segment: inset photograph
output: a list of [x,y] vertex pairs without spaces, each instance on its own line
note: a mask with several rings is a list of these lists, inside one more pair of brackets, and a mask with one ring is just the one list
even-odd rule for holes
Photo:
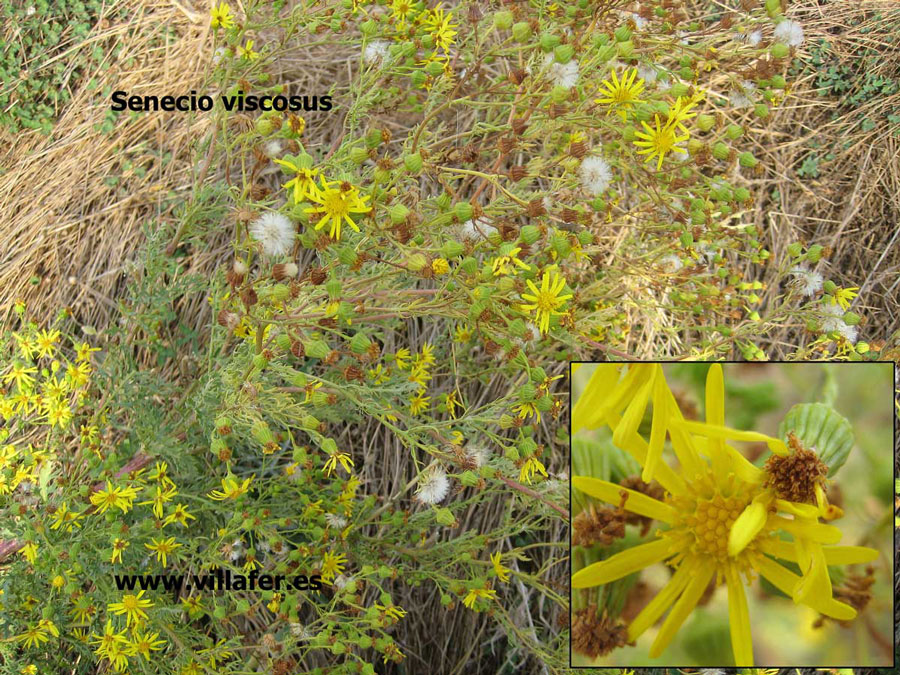
[[893,620],[894,364],[885,363],[573,363],[572,368],[572,601],[571,666],[747,667],[845,667],[894,665]]

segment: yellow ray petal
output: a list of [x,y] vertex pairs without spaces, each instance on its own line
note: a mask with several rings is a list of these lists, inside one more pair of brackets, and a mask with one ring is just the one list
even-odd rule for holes
[[793,515],[805,518],[816,518],[819,512],[817,507],[809,504],[798,503],[776,498],[775,504],[778,509],[789,513]]
[[[654,471],[654,478],[669,492],[675,495],[683,495],[687,493],[687,488],[682,478],[664,462],[659,462]],[[640,435],[635,433],[629,438],[625,439],[619,447],[629,453],[643,466],[646,462],[648,451],[648,444]],[[620,418],[619,414],[613,414],[608,419],[610,427],[615,430]]]
[[677,513],[671,506],[637,491],[631,490],[610,482],[590,477],[572,476],[572,483],[573,487],[597,499],[617,506],[621,500],[621,493],[625,492],[628,496],[623,509],[631,512],[668,523],[673,523],[677,517]]
[[728,591],[729,611],[729,618],[732,646],[735,659],[735,665],[739,667],[753,666],[753,660],[752,637],[749,613],[743,582],[733,565],[728,565],[725,569],[725,574]]
[[[819,598],[832,598],[832,586],[823,551],[819,543],[801,539],[797,542],[801,548],[805,549],[811,563],[794,590],[793,598],[795,603],[806,603],[811,596]],[[801,564],[801,569],[804,569],[804,564]]]
[[[867,563],[876,560],[880,553],[875,549],[857,546],[823,546],[822,548],[827,565],[846,565]],[[798,562],[798,556],[793,544],[790,542],[769,538],[759,540],[761,551],[779,558],[793,562]]]
[[703,422],[686,421],[679,423],[679,427],[690,433],[710,438],[765,442],[773,453],[780,455],[788,455],[789,451],[784,442],[779,439],[757,432],[736,430],[728,427],[708,424]]
[[798,538],[803,538],[827,544],[835,544],[840,541],[842,534],[840,529],[834,526],[822,524],[801,518],[791,520],[770,513],[768,520],[768,525],[774,529],[782,529]]
[[606,425],[606,420],[598,414],[602,411],[602,404],[614,389],[619,379],[619,366],[612,364],[598,364],[589,381],[574,407],[572,413],[573,433],[583,428],[591,429]]
[[[786,595],[793,597],[794,591],[801,578],[774,561],[762,555],[757,555],[750,558],[752,567]],[[820,597],[814,595],[806,598],[803,603],[821,613],[836,619],[848,621],[856,617],[857,613],[853,607],[835,600],[831,597]]]
[[634,641],[659,619],[662,615],[675,601],[682,592],[691,578],[694,568],[692,563],[685,559],[665,586],[654,597],[634,619],[628,627],[628,641]]
[[734,522],[729,533],[728,546],[728,554],[733,557],[742,552],[766,524],[768,505],[772,495],[766,492],[755,497]]
[[[755,466],[742,454],[732,446],[726,443],[724,447],[729,464],[729,470],[735,473],[738,478],[745,482],[755,485],[761,485],[765,480],[765,472]],[[708,457],[712,456],[709,446],[714,440],[697,436],[693,436],[692,440],[699,453]]]
[[698,561],[693,566],[693,575],[683,593],[671,610],[660,629],[649,651],[649,656],[656,659],[668,645],[689,614],[693,611],[704,592],[714,573],[714,563],[708,560]]
[[650,438],[641,479],[648,483],[653,479],[657,468],[661,462],[662,451],[666,435],[668,412],[668,390],[662,367],[658,366],[653,385],[653,415]]
[[641,384],[634,397],[628,404],[622,417],[613,434],[613,443],[619,446],[622,440],[637,432],[647,407],[654,384],[658,367],[654,363],[654,368],[645,382]]
[[[670,417],[669,435],[672,443],[672,447],[682,467],[682,473],[689,477],[697,476],[706,472],[706,465],[699,456],[691,436],[679,427],[675,417]],[[669,411],[677,407],[673,396],[669,403]]]
[[648,543],[639,545],[616,554],[605,560],[592,564],[577,572],[572,577],[571,582],[572,588],[585,588],[605,584],[623,577],[640,570],[652,564],[663,560],[671,555],[671,542],[666,539],[659,539]]

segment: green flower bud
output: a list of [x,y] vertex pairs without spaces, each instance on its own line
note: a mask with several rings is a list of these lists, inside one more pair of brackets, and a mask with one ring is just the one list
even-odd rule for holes
[[540,38],[540,46],[543,51],[547,53],[551,52],[559,45],[561,41],[559,37],[550,33],[543,33]]
[[563,64],[568,63],[573,58],[575,51],[571,44],[563,44],[558,46],[554,50],[554,57],[557,62]]
[[725,129],[726,137],[730,140],[735,140],[739,138],[743,135],[744,131],[740,125],[735,124],[731,124]]
[[693,236],[691,232],[683,232],[679,238],[680,242],[684,247],[688,247],[692,246],[694,241]]
[[389,216],[392,223],[396,225],[404,222],[407,218],[410,212],[410,211],[406,206],[401,203],[396,203],[389,208]]
[[713,145],[712,153],[715,158],[721,160],[726,160],[730,154],[730,149],[724,142],[718,142]]
[[360,29],[361,33],[365,36],[371,38],[377,33],[378,29],[378,25],[376,21],[370,19],[361,24]]
[[355,334],[351,339],[350,344],[350,349],[354,354],[361,355],[367,352],[371,344],[371,340],[365,334],[360,332]]
[[806,257],[809,262],[813,263],[817,263],[821,259],[823,251],[823,246],[816,244],[810,246],[807,252]]
[[631,57],[634,53],[634,43],[630,40],[619,42],[618,41],[616,49],[617,52],[620,57],[626,59]]
[[744,187],[739,187],[734,190],[735,201],[742,203],[748,201],[750,198],[750,193],[748,189]]
[[615,40],[618,42],[625,42],[631,39],[632,33],[631,29],[626,25],[623,24],[616,29],[614,33]]
[[802,245],[798,242],[794,242],[787,247],[787,252],[789,256],[794,257],[799,257],[802,252]]
[[328,345],[323,340],[315,339],[310,339],[303,342],[304,350],[306,355],[311,358],[324,359],[328,357],[331,351]]
[[471,220],[474,214],[474,208],[472,204],[468,202],[463,201],[455,203],[453,209],[455,218],[460,222],[465,222]]
[[686,96],[689,90],[689,86],[685,84],[680,82],[676,82],[670,87],[669,92],[672,96],[676,98]]
[[406,265],[412,272],[419,272],[425,268],[428,263],[424,255],[420,253],[416,253],[406,257]]
[[512,27],[514,19],[513,13],[509,11],[499,11],[494,13],[493,18],[493,23],[495,27],[501,30],[507,30]]
[[789,48],[786,44],[780,43],[775,43],[771,45],[771,46],[769,51],[773,58],[780,59],[787,57],[789,54]]
[[463,254],[465,249],[462,243],[452,240],[448,240],[441,246],[441,255],[445,258],[455,258]]
[[701,131],[706,132],[710,131],[715,125],[715,118],[713,115],[705,114],[701,114],[697,116],[696,121],[697,126]]
[[480,479],[477,474],[470,470],[466,470],[461,474],[460,479],[461,484],[467,487],[473,487],[477,485]]
[[754,168],[758,163],[757,159],[749,152],[742,152],[739,156],[739,163],[742,167],[749,168]]
[[767,119],[770,113],[768,106],[764,103],[757,103],[754,108],[754,114],[761,119]]
[[536,395],[536,387],[531,383],[527,381],[519,390],[519,397],[520,401],[524,402],[528,402],[533,401]]
[[267,136],[275,130],[274,126],[270,120],[263,117],[261,117],[256,120],[255,127],[256,131],[263,136]]
[[422,171],[423,165],[423,160],[420,153],[416,153],[403,156],[403,160],[404,166],[409,173],[413,175],[417,175]]
[[437,523],[444,526],[452,526],[456,521],[456,519],[452,512],[447,508],[443,507],[437,507],[435,510],[435,518]]
[[528,42],[532,35],[531,25],[525,21],[515,23],[512,27],[512,31],[513,37],[517,42],[522,43]]
[[853,326],[860,324],[861,319],[860,315],[850,311],[844,312],[843,320],[846,325]]
[[355,164],[360,165],[364,164],[369,158],[369,154],[367,148],[357,146],[350,149],[350,158]]
[[426,72],[433,77],[437,77],[444,73],[444,66],[442,62],[438,61],[432,61],[427,64],[426,68]]
[[826,280],[823,284],[823,289],[825,293],[830,295],[834,295],[837,287],[835,283],[830,280]]

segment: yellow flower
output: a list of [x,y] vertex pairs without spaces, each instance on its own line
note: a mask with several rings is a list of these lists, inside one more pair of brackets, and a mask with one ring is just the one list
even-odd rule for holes
[[626,119],[627,111],[631,110],[635,104],[644,102],[639,98],[644,88],[644,80],[637,77],[638,71],[634,69],[624,72],[620,81],[617,76],[615,71],[611,69],[610,74],[610,79],[603,81],[599,90],[600,98],[595,99],[596,103],[609,105],[610,109],[607,114],[616,110],[622,119]]
[[436,47],[447,52],[452,44],[457,33],[454,29],[458,27],[458,24],[452,23],[452,14],[445,14],[441,2],[433,9],[429,10],[424,22],[427,29],[430,33]]
[[242,59],[249,61],[252,61],[259,58],[259,52],[257,52],[252,49],[254,42],[253,40],[247,40],[244,45],[238,48],[238,51]]
[[409,402],[410,414],[415,416],[427,410],[430,406],[430,401],[431,397],[426,395],[426,390],[421,389],[411,397]]
[[92,352],[100,351],[100,348],[91,347],[88,343],[82,342],[77,346],[76,351],[76,361],[83,362],[88,361]]
[[533,477],[537,474],[541,474],[545,477],[548,477],[546,470],[542,463],[536,458],[532,456],[528,458],[521,468],[519,477],[520,481],[531,484]]
[[241,482],[240,482],[232,475],[222,479],[222,490],[212,490],[208,495],[211,499],[216,500],[236,499],[247,492],[250,484],[255,476],[255,474]]
[[[573,410],[573,430],[609,425],[615,444],[644,466],[643,480],[656,479],[666,492],[662,501],[606,481],[584,476],[572,476],[573,488],[602,501],[620,505],[625,494],[624,509],[669,525],[669,529],[656,531],[656,540],[629,549],[578,571],[572,577],[573,589],[607,584],[663,560],[676,570],[664,589],[634,618],[628,628],[628,641],[634,641],[671,607],[649,651],[651,658],[658,658],[695,607],[711,581],[727,585],[732,646],[737,666],[752,666],[752,636],[743,579],[758,573],[787,595],[829,617],[846,622],[856,616],[856,609],[833,598],[827,565],[865,563],[877,558],[877,550],[853,546],[829,546],[840,541],[840,529],[817,522],[818,507],[779,499],[765,484],[766,474],[728,444],[727,440],[766,441],[773,452],[788,454],[784,442],[755,432],[737,431],[724,426],[724,385],[721,364],[711,365],[706,381],[706,422],[686,421],[665,382],[660,364],[633,365],[621,380],[617,365],[600,364]],[[679,472],[674,471],[659,455],[667,432],[679,462]],[[637,432],[650,398],[654,408],[649,443]],[[768,556],[800,563],[802,575],[798,576]],[[778,530],[791,534],[793,542],[780,539]],[[779,510],[792,515],[792,520],[778,514]]]
[[143,598],[145,591],[141,590],[136,595],[132,594],[127,594],[123,595],[121,602],[111,603],[108,604],[108,610],[117,615],[126,615],[126,626],[130,627],[132,623],[139,625],[143,620],[148,618],[147,614],[144,610],[153,606],[153,603],[148,599]]
[[648,155],[644,162],[652,160],[654,156],[658,156],[657,170],[661,169],[665,155],[671,151],[686,154],[686,150],[676,145],[688,139],[688,134],[679,136],[677,132],[678,125],[670,118],[661,127],[659,115],[655,115],[655,127],[652,127],[645,122],[641,123],[646,132],[638,131],[634,135],[641,140],[635,140],[633,144],[639,147],[638,154],[644,154]]
[[177,495],[177,490],[171,486],[164,490],[161,485],[157,485],[156,490],[156,495],[152,499],[138,503],[138,505],[153,505],[152,511],[158,520],[163,518],[163,506],[175,496]]
[[127,649],[129,654],[133,656],[139,654],[149,661],[151,651],[160,651],[167,643],[163,640],[158,640],[159,634],[146,632],[142,634],[135,630],[132,639]]
[[322,215],[314,227],[317,231],[330,222],[329,237],[340,241],[342,223],[346,222],[354,231],[359,232],[359,228],[349,215],[367,213],[371,211],[371,207],[364,204],[370,197],[366,195],[360,195],[358,189],[348,182],[328,181],[321,176],[321,188],[313,194],[309,195],[309,199],[319,205],[304,210],[307,214]]
[[349,454],[339,451],[335,446],[329,453],[329,457],[324,466],[324,471],[326,476],[330,476],[332,472],[336,469],[338,462],[343,468],[349,474],[354,463]]
[[234,23],[230,8],[227,4],[223,2],[216,6],[215,5],[211,11],[211,27],[215,29],[221,27],[225,29],[233,28]]
[[188,524],[186,521],[196,519],[187,509],[185,504],[178,503],[174,505],[172,512],[163,520],[163,526],[177,522],[186,527]]
[[435,275],[440,275],[447,274],[450,268],[448,261],[443,258],[437,258],[432,261],[432,270]]
[[395,362],[399,370],[405,370],[411,357],[410,349],[406,348],[401,348],[396,351],[394,356]]
[[14,638],[23,643],[26,648],[30,648],[41,645],[42,643],[50,641],[46,631],[39,624],[30,627],[23,633]]
[[37,667],[33,664],[29,664],[22,667],[19,672],[23,675],[37,675],[38,672]]
[[384,606],[377,603],[373,605],[375,609],[384,612],[386,616],[398,620],[407,614],[407,612],[401,608],[394,605],[390,605]]
[[78,521],[84,517],[84,512],[73,512],[68,509],[67,502],[63,502],[56,510],[53,515],[54,521],[51,525],[51,529],[55,530],[62,528],[67,532],[71,532],[73,527],[81,527]]
[[173,554],[176,548],[180,547],[182,545],[175,542],[175,537],[170,537],[166,539],[159,538],[161,539],[152,538],[152,544],[145,544],[146,548],[152,551],[155,551],[157,556],[157,561],[161,561],[163,567],[166,567],[167,563],[167,556]]
[[523,293],[521,297],[529,303],[520,305],[521,310],[527,312],[535,311],[535,320],[542,335],[548,333],[551,316],[563,314],[565,312],[558,311],[573,294],[560,294],[566,284],[566,280],[557,272],[543,271],[540,289],[530,280],[525,281],[532,294]]
[[102,514],[110,508],[115,507],[120,509],[125,514],[131,509],[133,502],[137,495],[137,490],[132,487],[123,488],[119,487],[114,488],[108,479],[106,482],[106,489],[98,491],[90,497],[91,503],[95,506],[98,514]]
[[831,295],[825,297],[828,297],[831,304],[837,304],[845,311],[849,309],[850,303],[857,295],[860,287],[851,287],[845,288],[837,287]]
[[519,269],[529,270],[530,266],[517,258],[522,247],[516,247],[509,250],[507,254],[496,257],[492,259],[491,264],[494,276],[513,274]]
[[36,554],[38,549],[37,545],[33,542],[29,542],[24,545],[22,549],[22,553],[29,563],[34,564],[36,558]]
[[118,537],[114,539],[112,546],[111,563],[122,562],[122,558],[121,557],[123,552],[131,543]]
[[37,368],[28,366],[19,362],[13,362],[10,371],[3,376],[3,380],[6,382],[14,381],[21,393],[32,388],[34,384],[34,378],[30,375],[37,372]]
[[476,602],[480,599],[492,600],[496,598],[496,592],[491,589],[483,589],[479,588],[470,590],[463,600],[463,604],[470,609],[474,609]]
[[56,343],[58,342],[60,335],[60,331],[56,330],[51,331],[45,330],[39,332],[36,339],[37,351],[39,357],[44,356],[51,358],[54,356]]
[[323,581],[330,584],[336,576],[343,572],[346,561],[346,555],[342,553],[336,555],[326,551],[323,557],[321,568],[321,576]]
[[667,124],[673,124],[679,126],[684,132],[688,131],[683,122],[688,119],[694,117],[698,113],[690,111],[704,98],[703,92],[697,91],[693,96],[687,97],[678,97],[669,112]]
[[501,554],[499,551],[490,555],[490,557],[494,570],[501,582],[507,582],[510,577],[510,570],[501,564]]

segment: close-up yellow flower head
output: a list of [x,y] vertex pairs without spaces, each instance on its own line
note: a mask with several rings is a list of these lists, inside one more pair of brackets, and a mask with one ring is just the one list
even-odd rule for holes
[[[605,585],[662,561],[674,571],[668,582],[627,625],[627,642],[636,641],[667,613],[648,651],[651,659],[662,655],[710,585],[727,587],[730,636],[736,666],[754,665],[754,650],[746,587],[763,578],[794,601],[836,621],[849,622],[858,615],[854,606],[835,596],[830,567],[876,561],[878,550],[861,546],[839,545],[844,535],[836,526],[819,521],[839,517],[841,511],[827,502],[821,460],[803,455],[778,438],[758,432],[733,429],[725,425],[725,386],[721,364],[712,364],[706,378],[705,421],[688,420],[682,412],[660,364],[598,364],[572,410],[573,432],[609,428],[613,443],[641,465],[640,484],[659,483],[661,496],[593,477],[573,475],[574,490],[659,524],[650,540],[573,571],[572,584],[574,590]],[[807,499],[793,502],[780,488],[776,468],[791,462],[794,477],[812,476]],[[764,442],[773,455],[764,468],[756,467],[731,441]],[[671,465],[663,455],[667,436],[677,463]],[[650,403],[652,412],[646,435],[639,431]],[[782,561],[799,565],[799,574]]]

